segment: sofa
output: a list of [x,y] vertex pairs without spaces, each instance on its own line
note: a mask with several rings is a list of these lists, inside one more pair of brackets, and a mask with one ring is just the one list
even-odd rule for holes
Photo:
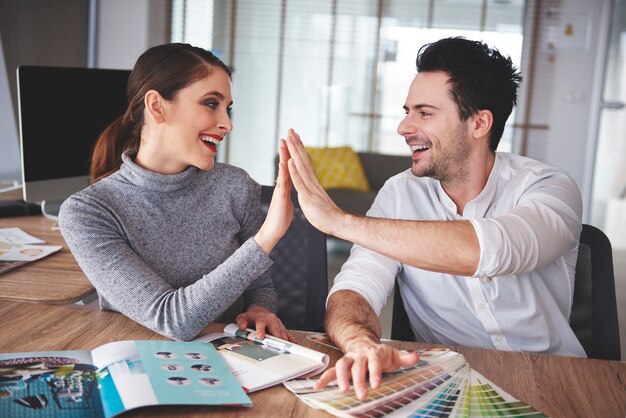
[[[348,212],[360,215],[364,215],[371,206],[377,194],[387,179],[411,167],[412,161],[410,155],[391,155],[367,152],[356,152],[359,158],[371,189],[370,191],[360,191],[344,189],[332,189],[327,191],[332,200],[342,209]],[[275,168],[277,168],[278,159],[276,156],[275,163]]]

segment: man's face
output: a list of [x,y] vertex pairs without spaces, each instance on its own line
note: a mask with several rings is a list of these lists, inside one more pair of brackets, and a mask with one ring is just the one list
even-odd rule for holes
[[468,121],[461,121],[458,114],[457,107],[450,94],[450,86],[447,82],[449,78],[445,72],[422,72],[417,74],[410,86],[405,105],[406,116],[398,126],[398,133],[405,138],[406,143],[410,146],[412,154],[412,172],[415,176],[436,178],[442,182],[452,182],[463,181],[467,173],[467,162],[471,148],[471,141]]

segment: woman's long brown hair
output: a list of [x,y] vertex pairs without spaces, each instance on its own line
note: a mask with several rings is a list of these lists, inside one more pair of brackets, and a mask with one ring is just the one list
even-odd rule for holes
[[94,147],[90,169],[90,183],[94,183],[118,170],[122,163],[121,154],[127,151],[135,154],[139,148],[141,132],[144,121],[144,96],[150,90],[157,90],[165,100],[172,101],[179,90],[209,75],[215,66],[223,69],[231,77],[231,71],[222,61],[210,52],[188,44],[176,43],[158,45],[150,48],[139,57],[130,75],[127,88],[128,106],[124,114],[112,122],[100,135]]

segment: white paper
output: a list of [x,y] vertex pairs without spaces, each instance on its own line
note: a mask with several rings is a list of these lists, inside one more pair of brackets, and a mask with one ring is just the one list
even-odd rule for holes
[[17,227],[13,227],[9,228],[0,228],[0,242],[8,243],[13,244],[45,244],[45,241],[28,234],[19,228]]

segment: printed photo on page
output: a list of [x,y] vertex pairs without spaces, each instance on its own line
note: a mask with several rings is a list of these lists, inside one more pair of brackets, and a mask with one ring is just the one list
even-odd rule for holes
[[297,377],[312,376],[320,373],[328,366],[329,356],[311,349],[268,335],[264,340],[257,340],[255,331],[250,329],[241,330],[234,324],[229,324],[225,328],[223,333],[215,333],[203,336],[195,340],[199,342],[209,342],[216,348],[228,365],[242,387],[248,392],[256,391]]

